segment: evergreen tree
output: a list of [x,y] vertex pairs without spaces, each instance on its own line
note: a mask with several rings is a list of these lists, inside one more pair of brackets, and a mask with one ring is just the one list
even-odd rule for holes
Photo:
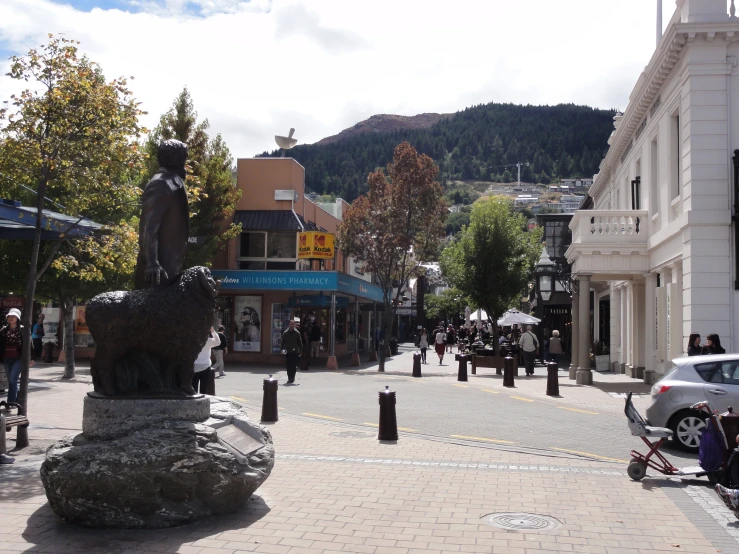
[[156,173],[158,166],[156,152],[160,141],[170,139],[180,140],[188,145],[188,173],[186,182],[190,199],[191,218],[190,223],[190,236],[196,238],[198,242],[189,244],[184,266],[210,265],[216,255],[226,244],[228,240],[240,233],[240,227],[229,221],[241,193],[234,180],[232,172],[234,161],[226,144],[220,134],[211,140],[207,133],[209,126],[207,119],[199,123],[189,91],[185,88],[175,100],[170,110],[161,117],[159,125],[149,137],[145,149],[149,158],[147,180]]

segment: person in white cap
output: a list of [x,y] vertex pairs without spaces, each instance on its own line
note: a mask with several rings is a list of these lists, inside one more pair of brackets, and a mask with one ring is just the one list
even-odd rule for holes
[[[11,308],[6,316],[6,325],[0,329],[0,356],[1,354],[8,382],[8,393],[7,402],[12,403],[17,402],[18,387],[18,383],[21,371],[21,362],[23,354],[27,346],[22,335],[22,327],[20,323],[21,313],[17,308]],[[29,365],[34,365],[32,360]]]

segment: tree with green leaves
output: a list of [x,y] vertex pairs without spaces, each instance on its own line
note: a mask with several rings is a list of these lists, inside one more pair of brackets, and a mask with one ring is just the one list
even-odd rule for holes
[[[53,261],[63,241],[59,241],[50,249],[45,259],[40,259],[41,246],[42,216],[47,198],[58,199],[66,214],[82,217],[93,207],[99,205],[126,205],[137,193],[115,179],[121,167],[134,167],[142,157],[136,141],[145,130],[139,126],[139,116],[143,113],[127,87],[127,81],[124,77],[107,82],[99,65],[78,54],[78,42],[49,35],[48,44],[30,50],[25,57],[12,56],[8,77],[29,84],[18,94],[13,94],[0,111],[0,184],[2,196],[30,201],[37,211],[34,236],[30,249],[25,296],[25,308],[22,319],[24,339],[29,345],[34,300],[38,282]],[[18,400],[27,413],[28,376],[31,352],[24,352]],[[17,438],[18,447],[28,446],[27,430],[19,427]]]
[[[493,196],[476,202],[473,207],[469,224],[458,239],[444,249],[441,259],[442,273],[459,291],[470,299],[471,303],[484,309],[492,319],[493,336],[497,336],[497,318],[507,310],[513,300],[521,294],[530,280],[541,251],[541,228],[526,231],[526,217],[513,211],[510,198]],[[494,341],[496,355],[500,355],[498,341]]]
[[220,133],[213,140],[206,134],[210,124],[207,119],[198,123],[197,116],[189,91],[185,88],[177,97],[169,111],[160,118],[159,124],[149,137],[145,146],[149,161],[145,182],[158,171],[157,148],[162,140],[175,139],[188,144],[187,176],[186,181],[192,215],[190,223],[190,235],[198,239],[196,243],[189,243],[184,266],[210,265],[214,257],[231,239],[240,233],[240,226],[229,221],[241,194],[232,175],[233,158]]
[[448,322],[456,318],[461,314],[463,314],[465,309],[470,303],[464,294],[455,287],[443,290],[439,295],[429,295],[424,297],[426,317],[433,320],[442,320]]
[[[383,326],[388,340],[395,312],[395,306],[399,305],[404,286],[417,271],[422,261],[433,259],[444,236],[445,221],[448,210],[441,186],[436,180],[438,169],[431,158],[418,153],[410,144],[403,142],[395,148],[393,160],[387,167],[387,174],[379,169],[368,176],[369,191],[354,202],[346,212],[338,230],[338,246],[345,255],[352,256],[363,266],[363,271],[373,274],[383,291],[384,301]],[[384,371],[386,349],[381,347],[379,371]],[[395,288],[395,299],[390,298]]]

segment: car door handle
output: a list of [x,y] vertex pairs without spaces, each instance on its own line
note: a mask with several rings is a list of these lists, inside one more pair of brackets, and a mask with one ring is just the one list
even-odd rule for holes
[[718,389],[710,389],[707,391],[715,395],[725,395],[728,393],[724,390]]

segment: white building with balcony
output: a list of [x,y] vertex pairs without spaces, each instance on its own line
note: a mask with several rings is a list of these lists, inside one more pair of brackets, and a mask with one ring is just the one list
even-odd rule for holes
[[608,141],[610,147],[589,190],[594,209],[577,211],[571,222],[572,242],[566,254],[579,281],[579,299],[573,303],[573,333],[577,338],[570,375],[580,383],[591,382],[588,354],[591,341],[609,342],[612,368],[652,383],[669,365],[671,359],[685,354],[689,334],[718,334],[727,352],[739,350],[739,278],[737,274],[737,225],[732,218],[738,198],[732,154],[739,146],[739,18],[735,17],[734,0],[677,0],[676,9],[648,65],[637,79],[624,114],[614,117],[615,129]]

